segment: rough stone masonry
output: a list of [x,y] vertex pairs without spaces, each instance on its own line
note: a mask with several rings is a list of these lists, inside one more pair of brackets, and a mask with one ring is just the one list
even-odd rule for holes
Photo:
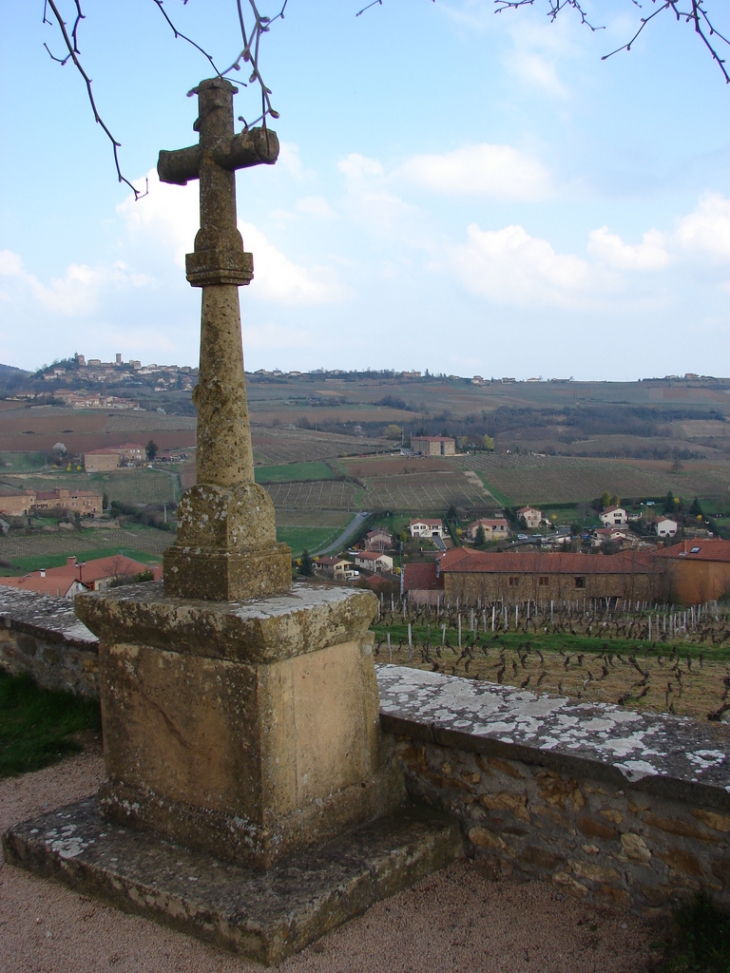
[[[159,156],[160,179],[177,184],[199,178],[201,226],[186,264],[189,283],[202,288],[200,373],[194,399],[198,414],[197,483],[180,501],[177,544],[164,553],[164,584],[146,584],[77,596],[76,614],[99,639],[99,684],[102,710],[106,777],[97,801],[78,803],[46,819],[12,829],[3,837],[7,860],[50,876],[269,963],[275,962],[384,897],[451,861],[463,848],[457,824],[439,813],[413,806],[406,814],[404,778],[379,725],[378,695],[369,627],[377,606],[373,593],[291,584],[290,548],[276,542],[274,508],[267,492],[255,483],[242,354],[238,287],[251,281],[254,266],[236,226],[235,169],[275,161],[279,147],[274,132],[262,130],[233,135],[233,85],[219,77],[197,86],[199,144]],[[181,861],[189,861],[190,882],[179,879]]]
[[279,147],[277,135],[268,129],[255,129],[234,136],[233,113],[233,85],[221,78],[204,81],[195,89],[199,100],[199,116],[194,127],[199,134],[199,144],[178,151],[161,151],[157,170],[162,182],[180,184],[199,179],[200,224],[193,253],[186,256],[187,279],[193,287],[202,287],[202,301],[199,381],[192,396],[198,413],[196,465],[197,484],[185,492],[178,510],[177,543],[164,554],[165,592],[171,596],[220,600],[262,597],[287,590],[291,582],[291,550],[276,541],[274,506],[266,490],[254,482],[254,469],[244,373],[238,288],[253,279],[253,255],[245,252],[237,225],[235,170],[256,165],[276,163]]

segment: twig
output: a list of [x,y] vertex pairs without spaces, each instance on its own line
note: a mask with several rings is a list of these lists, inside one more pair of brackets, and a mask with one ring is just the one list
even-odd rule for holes
[[119,160],[118,151],[121,144],[116,140],[98,112],[92,89],[92,82],[81,63],[77,43],[77,30],[80,20],[84,18],[80,6],[80,0],[76,0],[77,15],[72,32],[70,36],[54,0],[46,0],[43,17],[44,23],[49,23],[46,13],[49,6],[57,20],[68,54],[65,58],[61,59],[54,56],[46,44],[44,46],[53,60],[65,65],[70,59],[84,80],[88,97],[96,123],[100,125],[112,145],[115,166],[119,182],[126,184],[132,191],[136,200],[145,195],[135,188],[133,184],[122,173]]

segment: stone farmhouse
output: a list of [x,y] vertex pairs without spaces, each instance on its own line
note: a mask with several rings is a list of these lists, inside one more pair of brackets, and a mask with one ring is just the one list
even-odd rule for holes
[[13,516],[26,516],[32,513],[61,510],[77,513],[81,516],[101,516],[103,501],[102,495],[89,491],[61,488],[48,491],[37,492],[30,490],[22,491],[0,490],[0,515]]
[[684,604],[700,604],[728,596],[730,592],[730,541],[713,538],[703,539],[684,540],[668,548],[659,549],[655,555],[657,562],[666,566],[668,575],[667,583],[671,600]]
[[625,526],[628,522],[628,518],[627,511],[622,507],[613,505],[606,508],[598,515],[603,525],[607,527],[612,526]]
[[433,562],[419,563],[408,563],[404,566],[401,576],[401,593],[410,605],[438,605],[443,601],[444,593],[443,578],[440,576],[437,563]]
[[660,590],[664,574],[650,553],[629,551],[607,556],[552,552],[505,552],[501,553],[481,552],[468,548],[460,548],[444,553],[438,563],[439,574],[444,583],[444,594],[447,602],[456,602],[457,598],[464,604],[499,602],[518,603],[528,601],[573,600],[618,598],[636,601],[661,601]]
[[483,527],[486,541],[502,539],[509,537],[511,532],[507,520],[503,518],[481,518],[470,523],[465,530],[465,534],[470,540],[475,541],[480,525]]
[[0,487],[0,515],[16,517],[19,516],[25,516],[29,514],[36,497],[35,491],[30,490],[18,491],[8,487]]
[[439,436],[417,436],[411,438],[411,452],[417,454],[428,456],[452,456],[456,454],[456,446],[454,438]]
[[84,454],[84,467],[87,472],[100,472],[113,470],[121,467],[139,465],[145,461],[146,452],[144,446],[134,443],[124,443],[117,447],[106,447],[90,451]]
[[443,523],[441,519],[435,519],[421,518],[410,520],[409,529],[412,537],[419,537],[429,539],[435,536],[443,538],[446,532]]
[[542,520],[542,515],[541,511],[529,506],[525,506],[517,511],[517,515],[518,521],[522,522],[528,528],[533,529],[538,528]]

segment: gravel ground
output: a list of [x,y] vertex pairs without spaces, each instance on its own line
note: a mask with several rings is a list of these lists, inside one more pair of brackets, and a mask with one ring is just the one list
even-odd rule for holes
[[[645,969],[654,933],[651,925],[631,916],[595,909],[564,895],[546,883],[492,879],[485,865],[465,860],[397,895],[285,962],[280,968],[285,973],[437,973],[525,973],[635,973]],[[56,884],[0,864],[0,970],[15,973],[243,973],[263,968],[140,918],[129,916]],[[95,791],[103,773],[100,753],[92,750],[47,769],[0,782],[0,829]]]

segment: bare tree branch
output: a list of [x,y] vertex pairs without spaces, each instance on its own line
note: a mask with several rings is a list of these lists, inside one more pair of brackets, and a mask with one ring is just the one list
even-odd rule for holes
[[46,0],[44,8],[44,23],[51,23],[47,18],[47,10],[49,6],[55,16],[68,53],[63,59],[54,56],[45,43],[44,46],[53,60],[65,65],[70,59],[83,79],[86,87],[88,99],[92,109],[96,123],[100,125],[112,145],[115,166],[119,182],[126,184],[133,192],[135,200],[146,194],[141,193],[123,174],[120,167],[118,151],[121,144],[116,140],[98,112],[92,89],[92,82],[81,63],[77,43],[77,31],[80,20],[84,18],[80,6],[80,0],[76,0],[77,16],[70,36],[54,0]]
[[[721,57],[719,51],[719,43],[730,47],[730,40],[715,28],[706,10],[706,0],[649,0],[652,4],[657,5],[653,12],[640,19],[638,28],[630,40],[602,58],[603,61],[621,51],[630,51],[633,44],[651,21],[663,12],[672,13],[677,21],[692,24],[696,33],[721,71],[726,82],[730,84],[730,77],[725,58]],[[579,14],[582,23],[594,31],[599,29],[589,22],[580,0],[548,0],[548,16],[552,22],[567,6]],[[536,0],[494,0],[496,8],[495,12],[500,13],[507,9],[514,9],[524,6],[533,6]],[[640,0],[631,0],[636,7],[641,8]]]

